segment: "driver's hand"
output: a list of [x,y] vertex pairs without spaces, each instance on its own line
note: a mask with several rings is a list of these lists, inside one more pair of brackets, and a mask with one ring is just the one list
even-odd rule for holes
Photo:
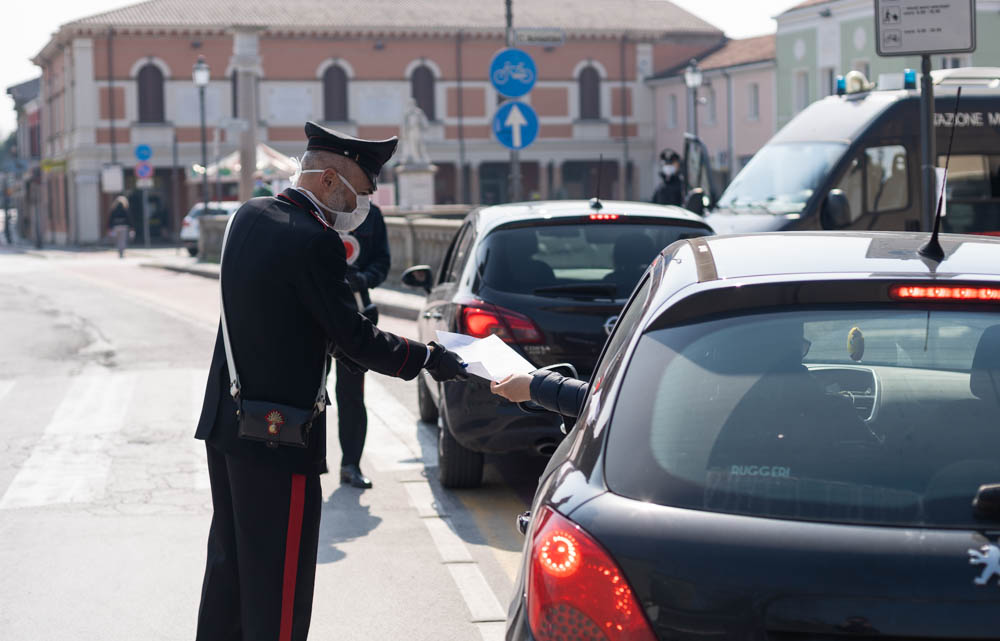
[[530,386],[533,376],[529,374],[512,374],[498,382],[491,382],[490,388],[493,393],[513,402],[526,402],[531,400],[530,390]]

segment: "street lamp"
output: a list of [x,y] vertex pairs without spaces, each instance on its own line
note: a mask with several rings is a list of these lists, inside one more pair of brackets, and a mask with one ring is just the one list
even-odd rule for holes
[[203,214],[207,214],[209,210],[209,187],[207,171],[207,149],[205,103],[205,89],[210,80],[210,69],[203,56],[199,56],[197,61],[193,67],[192,75],[194,84],[199,89],[200,113],[201,143],[203,178],[203,189],[204,209]]
[[684,73],[684,80],[686,85],[689,90],[689,125],[693,135],[697,136],[698,132],[697,123],[697,89],[702,84],[703,78],[702,71],[698,68],[696,59],[691,59]]

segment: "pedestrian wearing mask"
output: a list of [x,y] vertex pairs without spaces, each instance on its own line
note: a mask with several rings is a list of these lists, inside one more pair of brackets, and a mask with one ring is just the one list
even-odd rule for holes
[[[341,234],[344,240],[348,266],[347,279],[355,296],[357,307],[375,325],[378,321],[378,309],[370,302],[370,291],[384,282],[389,272],[391,260],[385,224],[380,208],[373,204],[367,218],[355,231]],[[341,482],[360,488],[372,488],[372,482],[361,472],[360,463],[367,434],[367,415],[364,398],[364,371],[338,360],[336,366],[336,397],[338,412],[338,432],[342,455],[340,472]]]
[[673,151],[668,155],[664,151],[660,156],[662,163],[660,169],[661,182],[654,194],[652,202],[656,204],[681,206],[683,202],[683,183],[680,176],[680,155]]
[[119,195],[114,199],[109,216],[109,230],[115,242],[120,258],[124,258],[124,254],[131,232],[131,224],[129,218],[129,203],[127,199],[124,195]]
[[278,196],[250,199],[231,217],[224,237],[220,271],[221,319],[196,438],[205,439],[213,509],[197,630],[197,640],[245,639],[306,640],[310,622],[322,500],[320,474],[326,471],[325,378],[330,354],[355,366],[411,381],[424,368],[439,382],[464,377],[464,364],[455,354],[434,343],[427,345],[383,332],[357,311],[348,282],[344,243],[337,231],[352,232],[365,221],[380,169],[395,151],[397,140],[361,140],[309,123],[304,127],[308,140],[300,178]]

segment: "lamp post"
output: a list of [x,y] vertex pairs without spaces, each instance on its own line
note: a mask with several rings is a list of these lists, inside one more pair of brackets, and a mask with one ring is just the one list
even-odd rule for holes
[[192,73],[193,81],[199,92],[200,110],[201,145],[203,176],[203,189],[204,209],[203,213],[207,214],[209,209],[209,200],[210,196],[207,169],[207,149],[205,103],[205,90],[210,80],[210,69],[203,56],[199,56]]
[[698,136],[697,115],[697,103],[698,105],[697,90],[702,83],[703,79],[702,71],[698,68],[696,59],[691,59],[684,73],[684,80],[689,92],[689,128],[694,136]]

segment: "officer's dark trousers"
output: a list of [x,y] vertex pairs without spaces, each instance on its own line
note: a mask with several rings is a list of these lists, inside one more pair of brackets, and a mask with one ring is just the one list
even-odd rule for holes
[[367,415],[364,400],[364,373],[354,373],[337,360],[336,369],[336,382],[335,393],[338,407],[339,437],[342,453],[342,465],[359,465],[365,443],[367,430]]
[[208,444],[208,463],[214,512],[209,535],[207,561],[197,627],[197,641],[303,641],[307,638],[311,614],[322,501],[319,476],[296,474],[224,454]]

